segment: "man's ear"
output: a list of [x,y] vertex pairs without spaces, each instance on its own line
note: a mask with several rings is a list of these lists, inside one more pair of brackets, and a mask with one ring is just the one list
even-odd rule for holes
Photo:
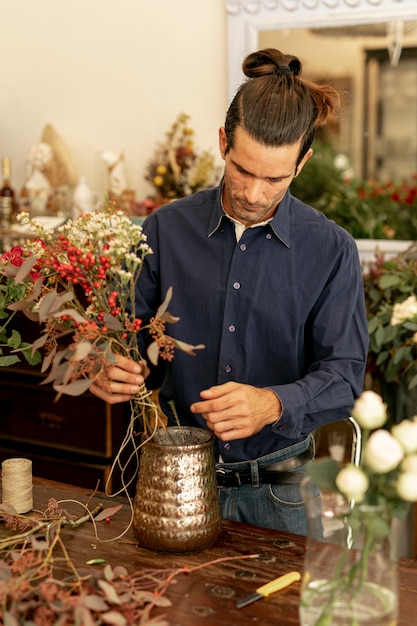
[[294,178],[295,178],[299,175],[308,159],[313,155],[313,150],[311,147],[306,153],[298,165],[296,169],[296,172]]
[[223,125],[219,130],[219,146],[221,157],[224,161],[227,152],[228,144],[225,128]]

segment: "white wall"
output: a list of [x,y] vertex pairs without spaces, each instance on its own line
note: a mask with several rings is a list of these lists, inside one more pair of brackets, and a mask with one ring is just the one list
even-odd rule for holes
[[218,157],[217,130],[223,122],[227,105],[226,18],[223,0],[0,0],[1,29],[0,42],[1,73],[0,102],[0,157],[8,156],[12,159],[12,185],[18,190],[24,181],[24,165],[32,145],[39,142],[44,125],[51,123],[71,149],[80,175],[85,175],[91,187],[104,192],[107,188],[107,171],[99,155],[105,150],[125,153],[130,188],[136,189],[137,200],[153,190],[144,179],[144,170],[156,143],[164,139],[164,135],[178,114],[183,111],[191,116],[190,123],[194,129],[196,149],[211,149]]

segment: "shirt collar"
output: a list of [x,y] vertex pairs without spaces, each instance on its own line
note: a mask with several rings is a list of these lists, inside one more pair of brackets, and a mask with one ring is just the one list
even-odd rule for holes
[[[291,200],[291,195],[288,190],[284,197],[280,203],[279,207],[272,219],[266,222],[272,230],[275,235],[285,246],[290,247],[290,221],[289,217]],[[222,198],[223,178],[217,189],[215,203],[211,215],[208,228],[208,236],[213,236],[221,226],[224,220],[230,219],[223,209],[222,202]]]

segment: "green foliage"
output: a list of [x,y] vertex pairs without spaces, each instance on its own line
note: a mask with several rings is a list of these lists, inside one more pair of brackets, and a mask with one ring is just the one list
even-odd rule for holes
[[342,170],[337,167],[337,157],[330,143],[315,141],[313,145],[314,155],[305,165],[300,175],[292,183],[291,190],[294,195],[322,212],[357,238],[409,240],[417,240],[417,186],[414,176],[410,180],[379,183],[358,178],[346,179]]
[[368,357],[368,373],[374,381],[382,379],[389,383],[401,383],[405,382],[410,390],[417,385],[417,317],[403,320],[401,324],[391,324],[395,305],[402,303],[410,297],[414,298],[417,291],[417,245],[412,245],[408,251],[388,260],[384,260],[382,256],[377,256],[375,260],[364,273],[364,281],[370,342]]
[[11,323],[16,314],[16,311],[11,311],[8,307],[9,304],[23,300],[26,294],[27,288],[27,283],[17,283],[11,278],[7,278],[3,276],[2,283],[0,283],[0,319],[4,323],[0,328],[0,367],[8,367],[20,362],[23,358],[31,365],[35,366],[41,362],[41,356],[38,350],[32,353],[32,346],[23,340],[19,331],[11,327]]
[[315,140],[313,147],[314,152],[313,157],[306,162],[300,175],[294,179],[291,185],[291,193],[302,201],[315,207],[325,193],[336,193],[339,188],[343,183],[342,172],[335,164],[335,153],[333,148],[329,142]]

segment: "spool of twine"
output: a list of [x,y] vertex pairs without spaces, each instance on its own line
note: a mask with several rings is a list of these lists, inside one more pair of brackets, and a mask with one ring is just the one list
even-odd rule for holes
[[33,507],[32,463],[32,461],[24,458],[11,458],[2,462],[2,503],[11,505],[15,509],[17,513],[22,514],[30,511]]

